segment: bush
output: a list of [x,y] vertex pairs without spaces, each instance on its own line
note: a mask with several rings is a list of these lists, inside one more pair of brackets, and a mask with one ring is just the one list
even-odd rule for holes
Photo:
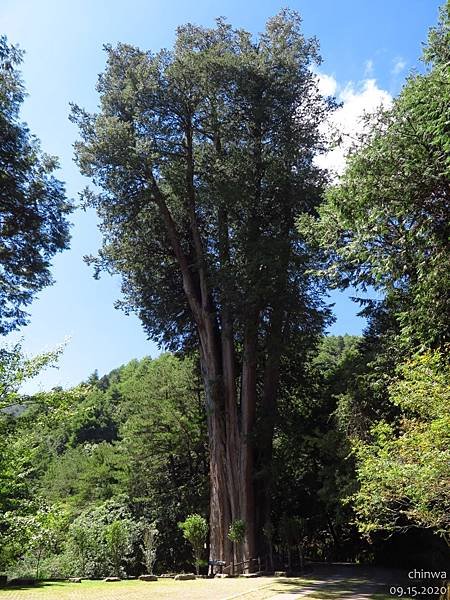
[[105,527],[104,534],[107,551],[114,568],[114,573],[116,577],[120,577],[123,575],[122,566],[123,561],[132,553],[132,540],[135,526],[134,522],[128,519],[116,520]]
[[246,525],[243,520],[238,519],[231,524],[229,528],[228,537],[232,542],[237,543],[241,543],[245,540]]
[[208,525],[205,519],[200,515],[196,514],[192,514],[187,517],[185,521],[178,524],[183,533],[184,538],[189,541],[193,548],[197,575],[199,574],[199,568],[202,564],[201,557],[202,551],[207,538],[208,530]]
[[108,501],[97,507],[88,509],[81,514],[70,526],[68,539],[66,545],[66,554],[72,558],[72,575],[94,578],[99,578],[113,574],[117,576],[123,575],[123,562],[130,560],[133,552],[133,543],[139,535],[139,525],[132,519],[129,510],[119,503]]

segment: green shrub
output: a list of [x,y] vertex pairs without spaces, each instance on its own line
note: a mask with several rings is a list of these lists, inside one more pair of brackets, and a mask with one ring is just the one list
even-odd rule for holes
[[231,523],[229,528],[228,537],[230,540],[236,543],[243,543],[245,538],[246,526],[245,522],[239,519]]
[[194,560],[197,576],[199,573],[199,568],[202,564],[201,555],[207,539],[208,531],[208,525],[206,520],[200,515],[196,514],[192,514],[187,517],[185,521],[178,524],[183,533],[184,538],[187,539],[193,548],[194,554]]

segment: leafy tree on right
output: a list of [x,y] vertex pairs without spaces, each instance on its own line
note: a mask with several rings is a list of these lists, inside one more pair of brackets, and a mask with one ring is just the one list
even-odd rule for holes
[[365,302],[364,312],[371,320],[363,342],[368,359],[366,373],[357,375],[339,400],[336,415],[341,424],[350,425],[359,411],[367,416],[359,430],[348,428],[356,462],[356,472],[359,488],[353,496],[358,526],[364,532],[405,530],[414,527],[432,530],[449,540],[450,483],[448,473],[450,440],[448,358],[450,299],[449,207],[450,193],[450,5],[448,1],[442,8],[438,26],[431,30],[423,56],[428,68],[425,73],[411,75],[391,108],[367,117],[366,129],[348,158],[347,167],[340,181],[330,189],[316,217],[302,215],[298,227],[305,237],[324,251],[325,257],[322,273],[335,285],[344,289],[350,284],[379,291],[383,300]]
[[320,208],[318,219],[304,214],[299,219],[300,231],[326,251],[327,257],[324,273],[337,285],[345,289],[351,283],[364,289],[371,287],[384,293],[384,303],[398,320],[401,334],[397,341],[407,348],[436,347],[450,341],[449,321],[450,307],[449,203],[450,199],[450,82],[449,51],[450,5],[448,1],[441,11],[441,19],[437,28],[431,30],[423,58],[430,67],[426,74],[411,74],[391,109],[382,109],[367,118],[367,128],[348,157],[347,167],[339,183],[328,191],[326,201]]

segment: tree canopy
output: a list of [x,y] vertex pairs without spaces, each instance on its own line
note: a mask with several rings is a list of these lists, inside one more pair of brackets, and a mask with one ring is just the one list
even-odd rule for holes
[[427,71],[410,75],[392,107],[367,116],[367,128],[348,156],[345,172],[340,180],[329,188],[316,216],[304,215],[299,218],[299,230],[324,252],[323,274],[335,285],[345,289],[350,284],[380,292],[382,300],[366,301],[364,313],[371,318],[364,342],[372,355],[339,399],[336,415],[341,424],[345,424],[354,452],[359,489],[353,496],[356,521],[362,532],[406,530],[412,527],[428,528],[439,533],[448,541],[449,479],[448,365],[450,298],[449,207],[450,189],[450,69],[448,47],[450,32],[450,5],[448,1],[442,8],[438,26],[432,29],[424,53]]
[[57,159],[42,153],[39,142],[20,121],[19,111],[25,95],[24,87],[18,69],[24,55],[17,47],[9,45],[3,35],[0,39],[0,334],[4,334],[28,322],[25,308],[42,288],[51,284],[50,261],[54,254],[68,247],[69,239],[69,224],[66,216],[73,210],[65,195],[64,185],[53,175],[58,166]]
[[345,289],[350,283],[365,288],[370,287],[382,292],[399,322],[403,340],[407,346],[439,346],[449,341],[450,287],[449,239],[450,155],[450,72],[448,60],[449,19],[450,7],[448,1],[442,9],[439,26],[431,31],[424,57],[430,68],[423,74],[411,74],[391,109],[383,109],[368,118],[366,131],[348,157],[346,170],[338,184],[328,189],[326,202],[320,207],[318,218],[303,215],[300,219],[301,230],[324,250],[327,258],[324,271],[336,285]]
[[412,527],[429,528],[445,538],[450,546],[450,481],[448,469],[450,458],[450,374],[448,362],[439,352],[421,354],[399,367],[397,380],[392,383],[389,390],[391,401],[402,409],[402,417],[395,423],[381,421],[372,427],[372,439],[370,443],[355,442],[355,450],[357,457],[357,475],[361,486],[354,497],[356,512],[362,532],[405,530]]

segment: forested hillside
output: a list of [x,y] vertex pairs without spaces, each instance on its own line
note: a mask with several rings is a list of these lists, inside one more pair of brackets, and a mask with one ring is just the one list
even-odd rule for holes
[[[141,573],[145,564],[142,547],[143,532],[150,526],[157,531],[156,573],[192,568],[192,553],[177,524],[192,513],[208,515],[208,458],[204,397],[197,359],[165,354],[158,358],[133,361],[100,378],[96,372],[75,388],[42,393],[29,398],[20,416],[3,416],[0,482],[3,527],[7,527],[2,553],[3,562],[20,555],[13,569],[20,574],[38,574],[44,577],[80,574],[96,578],[114,572],[114,559],[107,535],[114,523],[120,523],[123,539],[121,566],[130,574]],[[383,533],[370,544],[357,532],[355,511],[349,499],[360,488],[357,504],[363,531],[368,529],[366,515],[381,491],[367,488],[380,465],[368,460],[357,472],[351,449],[353,436],[357,431],[360,439],[367,439],[368,425],[381,416],[380,402],[371,408],[368,400],[349,412],[349,398],[355,398],[355,380],[366,393],[373,376],[370,353],[361,337],[324,337],[301,370],[288,361],[283,370],[280,405],[275,427],[273,470],[274,490],[271,529],[264,532],[274,566],[298,568],[303,560],[383,561],[392,546],[393,555],[402,549],[393,564],[445,564],[445,547],[430,535],[415,533],[404,542],[399,535],[387,543]],[[384,414],[391,424],[400,410],[386,400]],[[413,378],[430,375],[433,366],[422,360]],[[442,375],[442,390],[432,392],[438,401],[449,384]],[[373,447],[358,445],[356,454],[363,458]],[[421,429],[417,431],[429,445],[431,432]],[[392,430],[388,442],[398,452]],[[425,489],[419,499],[427,511]]]

